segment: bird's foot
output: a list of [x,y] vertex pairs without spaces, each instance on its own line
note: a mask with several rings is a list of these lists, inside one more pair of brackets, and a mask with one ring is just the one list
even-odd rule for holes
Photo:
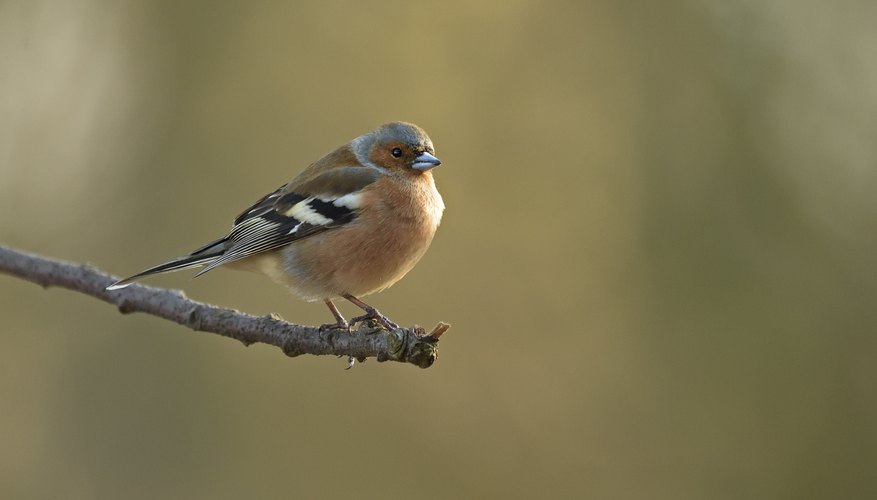
[[350,333],[350,327],[352,323],[348,324],[335,305],[332,300],[327,298],[323,301],[329,309],[336,321],[335,323],[324,324],[320,326],[319,330],[323,332],[330,329],[339,329],[344,330]]
[[360,322],[368,320],[374,320],[381,324],[387,330],[391,331],[399,328],[399,326],[381,313],[376,309],[370,306],[365,310],[367,314],[350,319],[350,325],[352,326]]
[[320,325],[319,328],[320,332],[323,332],[327,330],[338,329],[350,332],[350,327],[353,323],[348,324],[348,322],[342,319],[334,323],[329,323]]

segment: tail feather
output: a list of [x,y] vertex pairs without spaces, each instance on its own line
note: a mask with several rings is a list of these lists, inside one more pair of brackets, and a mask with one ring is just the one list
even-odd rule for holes
[[106,290],[115,290],[123,288],[140,279],[147,276],[172,272],[203,266],[209,264],[222,256],[225,251],[224,238],[216,241],[198,249],[190,255],[178,258],[168,262],[152,267],[141,272],[116,282],[106,288]]

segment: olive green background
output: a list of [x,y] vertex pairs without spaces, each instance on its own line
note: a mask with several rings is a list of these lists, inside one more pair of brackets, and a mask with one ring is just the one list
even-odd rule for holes
[[[0,277],[0,497],[9,499],[472,498],[733,499],[877,498],[877,233],[877,3],[864,2],[722,0],[650,2],[582,1],[303,2],[11,1],[0,3],[0,243],[69,260],[89,262],[120,276],[190,251],[226,231],[236,213],[336,146],[390,119],[413,121],[428,130],[444,163],[434,172],[448,208],[431,250],[405,280],[369,300],[403,325],[452,322],[432,369],[369,362],[345,372],[345,359],[285,356],[277,349],[242,344],[143,315],[126,316],[89,297]],[[261,276],[220,270],[192,281],[188,272],[154,278],[149,284],[179,288],[199,300],[316,325],[332,319],[323,305],[302,302]]]

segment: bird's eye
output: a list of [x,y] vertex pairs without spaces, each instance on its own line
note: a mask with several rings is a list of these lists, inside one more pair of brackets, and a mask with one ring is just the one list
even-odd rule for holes
[[398,158],[402,156],[402,151],[401,149],[397,147],[392,149],[391,153],[394,157]]

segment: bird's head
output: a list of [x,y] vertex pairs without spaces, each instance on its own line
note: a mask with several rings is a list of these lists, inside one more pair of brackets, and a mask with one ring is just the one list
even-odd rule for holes
[[398,171],[414,173],[424,173],[441,164],[440,160],[434,156],[434,150],[432,142],[424,130],[414,124],[402,122],[392,122],[383,125],[372,131],[353,140],[351,145],[357,157],[379,167],[392,171]]

